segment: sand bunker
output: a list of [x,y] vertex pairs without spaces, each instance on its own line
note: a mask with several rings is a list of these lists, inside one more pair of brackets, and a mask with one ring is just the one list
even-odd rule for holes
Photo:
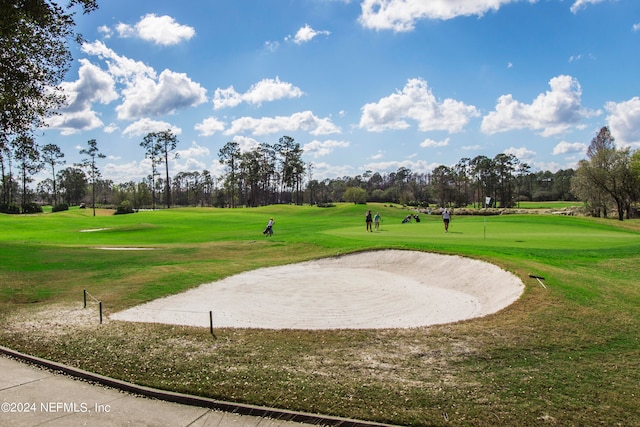
[[209,311],[213,313],[213,328],[227,327],[284,329],[354,329],[415,327],[446,323],[478,317],[496,312],[518,299],[524,289],[522,281],[514,275],[488,263],[457,256],[449,256],[412,251],[384,250],[347,255],[283,266],[254,270],[201,286],[178,295],[163,298],[112,315],[110,319],[209,327]]

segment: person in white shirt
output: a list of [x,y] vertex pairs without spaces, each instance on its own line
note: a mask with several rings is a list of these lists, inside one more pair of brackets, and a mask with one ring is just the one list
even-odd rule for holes
[[270,218],[264,231],[262,233],[268,237],[273,235],[273,230],[272,228],[274,223],[274,219],[272,218]]
[[445,232],[448,233],[449,224],[450,220],[450,213],[448,209],[446,207],[442,213],[443,223],[444,221]]

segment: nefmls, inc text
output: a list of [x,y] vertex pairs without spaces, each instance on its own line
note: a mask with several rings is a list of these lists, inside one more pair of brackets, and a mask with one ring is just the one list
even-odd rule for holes
[[110,405],[96,403],[92,406],[85,402],[40,402],[40,411],[52,413],[60,412],[67,413],[84,413],[93,411],[94,412],[110,412],[111,408]]

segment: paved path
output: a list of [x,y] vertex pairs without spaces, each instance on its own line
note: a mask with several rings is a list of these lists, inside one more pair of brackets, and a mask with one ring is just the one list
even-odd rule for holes
[[264,427],[287,426],[302,426],[298,423],[236,414],[143,397],[76,379],[2,356],[0,360],[0,400],[2,408],[0,412],[0,426],[80,426],[84,425],[99,426],[193,426],[246,427],[259,425]]
[[[376,427],[385,425],[341,418],[327,417],[248,405],[240,405],[137,386],[64,366],[45,360],[17,353],[19,358],[6,357],[13,351],[0,346],[0,426],[144,426],[249,427],[253,426],[270,427],[303,427],[311,424],[347,427]],[[137,389],[144,395],[158,397],[152,398],[125,391]],[[23,358],[35,363],[24,363]],[[63,375],[59,370],[66,372],[71,375]],[[104,384],[115,384],[111,388]],[[39,365],[47,366],[55,370],[45,368]],[[223,408],[223,411],[211,408]],[[304,421],[306,425],[295,421]]]

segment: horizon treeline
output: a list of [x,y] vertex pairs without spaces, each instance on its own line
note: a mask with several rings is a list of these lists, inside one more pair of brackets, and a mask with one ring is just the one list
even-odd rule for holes
[[[499,154],[493,158],[482,156],[461,159],[454,167],[441,165],[428,173],[414,172],[402,166],[395,172],[366,171],[362,174],[317,180],[313,178],[313,164],[302,161],[302,148],[290,137],[284,136],[274,145],[263,143],[248,151],[241,151],[238,142],[228,142],[219,152],[219,160],[225,167],[225,174],[215,177],[207,170],[176,173],[169,181],[158,172],[157,163],[153,163],[152,174],[141,180],[118,183],[98,177],[99,172],[91,168],[87,174],[87,164],[78,164],[55,171],[61,165],[64,154],[50,145],[39,150],[42,157],[38,162],[35,148],[28,150],[31,156],[17,155],[12,157],[13,162],[6,162],[7,156],[1,156],[2,186],[0,190],[0,203],[4,206],[35,203],[50,205],[65,204],[69,206],[92,203],[93,183],[91,172],[95,177],[95,202],[99,205],[116,207],[125,202],[133,209],[155,208],[159,206],[176,206],[253,207],[279,203],[308,204],[340,202],[385,202],[419,206],[483,206],[487,197],[491,197],[493,207],[514,207],[520,201],[578,200],[571,192],[571,179],[575,173],[574,169],[531,172],[531,168],[511,154]],[[40,171],[48,165],[53,176],[38,182],[34,191],[27,186],[34,181],[29,175]],[[11,172],[11,164],[18,165],[19,172]]]
[[[141,144],[148,150],[144,156],[151,159],[152,173],[142,180],[118,183],[102,179],[95,160],[104,157],[99,151],[95,140],[89,140],[90,150],[80,151],[93,154],[81,163],[56,171],[64,156],[56,146],[37,147],[32,139],[16,141],[13,153],[5,151],[0,158],[2,181],[0,192],[0,212],[19,213],[16,201],[21,201],[22,213],[41,210],[40,205],[78,205],[82,203],[116,208],[124,206],[124,211],[167,206],[254,207],[275,204],[324,204],[336,202],[384,202],[421,207],[433,206],[444,207],[488,207],[510,208],[516,207],[520,201],[583,201],[595,216],[601,216],[613,211],[631,218],[634,204],[640,200],[640,153],[629,149],[617,149],[608,128],[603,127],[590,143],[586,159],[580,161],[578,169],[532,172],[531,167],[512,154],[501,153],[492,158],[483,155],[461,159],[453,166],[439,165],[429,173],[415,172],[402,166],[394,172],[367,171],[362,174],[317,180],[313,176],[313,164],[302,161],[303,150],[293,138],[283,135],[276,144],[262,143],[248,151],[242,151],[238,142],[228,142],[219,150],[218,157],[225,170],[221,176],[213,176],[209,170],[181,172],[170,177],[168,165],[178,141],[169,131],[149,134]],[[32,175],[49,165],[52,176],[38,183],[34,192],[27,184],[33,181]],[[159,173],[163,163],[166,174]],[[18,170],[14,176],[11,165]]]

